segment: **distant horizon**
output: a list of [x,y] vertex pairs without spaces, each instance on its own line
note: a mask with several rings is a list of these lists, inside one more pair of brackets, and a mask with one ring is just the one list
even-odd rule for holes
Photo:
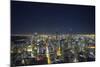
[[96,34],[94,33],[57,33],[59,32],[47,33],[46,32],[44,33],[35,32],[33,33],[12,33],[11,35],[21,34],[26,35],[32,35],[36,33],[39,34]]

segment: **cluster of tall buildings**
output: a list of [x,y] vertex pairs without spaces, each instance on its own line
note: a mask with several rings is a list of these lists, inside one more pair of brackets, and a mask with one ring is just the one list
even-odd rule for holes
[[[36,33],[33,35],[12,35],[11,38],[11,62],[12,62],[11,64],[16,66],[17,65],[26,65],[30,64],[34,65],[39,64],[46,64],[63,63],[68,63],[79,62],[94,61],[95,59],[95,35],[93,34],[40,34]],[[17,61],[21,61],[19,62],[17,64]],[[35,60],[32,60],[33,59]]]

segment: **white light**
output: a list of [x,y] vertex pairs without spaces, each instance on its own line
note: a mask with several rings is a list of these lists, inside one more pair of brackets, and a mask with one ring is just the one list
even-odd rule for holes
[[30,52],[32,51],[32,48],[28,48],[27,51]]
[[38,43],[37,45],[39,45]]
[[39,38],[37,41],[38,42],[40,42]]

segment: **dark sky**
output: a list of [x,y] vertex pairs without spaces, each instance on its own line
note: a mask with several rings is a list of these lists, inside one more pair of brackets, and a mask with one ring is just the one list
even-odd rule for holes
[[95,7],[93,6],[87,6],[75,5],[71,5],[55,4],[40,3],[32,2],[24,2],[16,1],[12,1],[11,4],[11,33],[13,34],[20,33],[24,34],[22,33],[32,33],[37,32],[41,33],[45,32],[48,33],[52,33],[56,32],[63,33],[67,32],[68,34],[68,32],[73,33],[71,32],[78,33],[95,33]]

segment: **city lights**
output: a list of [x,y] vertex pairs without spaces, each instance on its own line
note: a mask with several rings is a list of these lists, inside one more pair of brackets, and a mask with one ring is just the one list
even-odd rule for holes
[[[23,39],[18,38],[16,37],[18,37],[18,36],[12,36],[12,38],[16,38],[16,40],[12,40],[12,46],[14,46],[10,48],[12,48],[11,51],[12,58],[14,58],[14,60],[12,60],[12,64],[17,65],[23,65],[34,64],[32,65],[41,64],[46,64],[63,63],[67,63],[71,62],[69,63],[79,62],[94,61],[95,59],[95,36],[90,34],[72,34],[56,35],[38,34],[37,33],[35,34],[30,36],[19,36],[22,37],[23,37],[23,38]],[[22,61],[17,64],[16,64],[18,60]],[[27,38],[25,40],[24,38],[25,37]],[[13,57],[16,56],[15,58]],[[57,38],[54,38],[55,37]],[[35,60],[32,60],[33,59]]]

